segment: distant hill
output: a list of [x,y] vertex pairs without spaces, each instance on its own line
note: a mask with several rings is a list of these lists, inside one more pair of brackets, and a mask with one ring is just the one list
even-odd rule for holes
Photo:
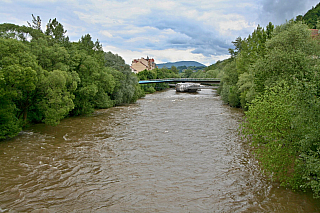
[[159,64],[156,64],[160,69],[164,67],[169,68],[173,67],[171,66],[179,67],[183,66],[190,67],[206,67],[206,65],[200,63],[195,61],[181,61],[177,62],[171,62]]

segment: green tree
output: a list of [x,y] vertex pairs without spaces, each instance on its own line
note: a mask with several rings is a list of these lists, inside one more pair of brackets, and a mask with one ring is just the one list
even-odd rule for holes
[[320,119],[318,115],[320,110],[319,99],[320,93],[319,64],[320,46],[318,42],[312,39],[307,26],[303,24],[291,21],[275,28],[272,39],[268,40],[266,44],[266,53],[265,57],[259,58],[256,63],[252,66],[250,72],[254,77],[253,84],[251,75],[240,75],[243,79],[237,83],[240,88],[245,88],[248,82],[252,84],[257,96],[252,102],[246,114],[246,122],[243,127],[244,133],[253,144],[264,170],[275,179],[280,181],[283,185],[292,187],[295,189],[303,189],[312,188],[315,197],[320,197],[320,181],[319,164],[320,160],[319,127]]
[[38,80],[38,72],[40,72],[40,68],[37,64],[35,57],[31,54],[27,46],[20,42],[16,40],[12,39],[0,39],[0,50],[1,54],[0,59],[1,72],[3,73],[4,81],[4,89],[7,94],[11,93],[11,97],[9,98],[14,104],[17,111],[17,118],[20,119],[23,115],[23,119],[26,123],[28,109],[32,103],[32,97],[35,91]]
[[176,68],[178,67],[172,66],[171,69],[172,72],[176,74],[179,74],[179,70]]
[[76,67],[75,71],[79,74],[80,81],[79,85],[76,91],[74,92],[75,96],[75,110],[71,113],[75,115],[84,114],[89,114],[93,112],[95,108],[107,108],[113,106],[113,103],[110,98],[108,94],[112,93],[115,86],[114,78],[108,71],[105,67],[100,66],[95,58],[82,52],[78,54],[76,59],[79,63]]
[[190,69],[185,70],[183,73],[182,71],[181,77],[184,78],[188,78],[192,75],[193,71]]
[[292,128],[294,128],[294,133],[291,137],[295,142],[296,145],[299,149],[299,157],[296,161],[297,168],[295,173],[299,181],[292,183],[292,186],[297,189],[312,189],[315,198],[320,198],[320,169],[319,171],[320,159],[320,110],[319,85],[319,77],[317,74],[313,80],[301,81],[295,84],[296,103],[296,107],[293,114]]
[[14,137],[27,123],[42,122],[52,125],[56,125],[65,117],[69,115],[76,115],[92,113],[95,108],[107,108],[112,106],[134,102],[145,94],[138,83],[138,78],[120,56],[104,52],[99,41],[93,42],[89,34],[84,36],[77,42],[69,43],[69,38],[65,36],[66,31],[56,19],[50,20],[45,33],[40,30],[42,19],[33,17],[33,21],[30,27],[20,26],[12,24],[0,24],[0,122],[0,139]]
[[317,7],[313,7],[303,16],[301,15],[297,16],[296,21],[303,21],[307,24],[310,29],[316,29],[317,21],[319,20],[320,16],[320,3],[319,3],[315,6]]
[[47,25],[47,30],[46,28],[45,34],[51,36],[53,40],[53,41],[58,42],[64,42],[66,38],[68,40],[65,36],[66,30],[64,30],[64,28],[62,24],[58,22],[56,18],[55,18],[52,20],[50,19]]
[[292,116],[292,112],[294,105],[294,95],[287,84],[285,82],[281,82],[273,87],[269,88],[260,96],[253,100],[246,114],[246,121],[243,126],[243,132],[251,141],[253,146],[257,147],[256,151],[259,159],[264,170],[268,175],[272,174],[272,178],[279,181],[284,185],[289,185],[293,182],[292,166],[295,162],[298,153],[295,144],[290,142]]
[[79,80],[78,75],[74,73],[73,75],[65,71],[55,70],[51,72],[45,72],[45,77],[41,79],[39,86],[39,90],[42,88],[43,96],[40,100],[37,96],[38,101],[35,103],[37,111],[35,112],[36,116],[42,115],[42,122],[52,125],[56,125],[60,123],[60,120],[67,116],[74,107],[74,103],[73,101],[74,97],[73,93],[77,87],[77,83]]
[[115,104],[118,105],[132,103],[136,101],[136,100],[141,97],[145,95],[138,83],[138,79],[137,75],[132,72],[129,65],[125,64],[125,62],[122,58],[122,57],[116,54],[110,53],[112,52],[108,52],[104,54],[105,60],[105,66],[113,68],[112,74],[115,80],[115,86],[114,91],[111,96],[111,99],[114,100]]
[[248,72],[250,66],[252,66],[258,58],[263,57],[265,54],[265,44],[268,37],[269,36],[271,36],[272,30],[272,26],[273,26],[270,22],[268,26],[268,35],[267,33],[263,28],[258,25],[257,29],[246,39],[242,40],[241,45],[241,50],[236,60],[238,73],[241,74],[245,72]]
[[306,25],[291,21],[281,26],[277,27],[273,38],[266,43],[268,51],[265,57],[258,59],[253,68],[253,72],[255,77],[255,90],[258,92],[263,92],[266,86],[272,86],[279,78],[284,79],[289,82],[293,82],[295,79],[312,78],[313,72],[318,60],[313,56],[318,55],[319,50],[319,46],[316,41],[312,40],[310,33]]
[[238,80],[238,73],[236,69],[236,64],[235,59],[227,64],[226,65],[223,69],[224,74],[221,80],[220,86],[220,90],[219,88],[218,91],[222,97],[222,99],[224,103],[229,104],[234,107],[239,107],[240,105],[240,101],[238,88],[236,84],[237,84]]
[[38,39],[30,42],[31,46],[31,50],[33,54],[37,57],[38,64],[44,69],[48,71],[59,70],[65,71],[69,71],[70,69],[70,55],[65,47],[61,46],[57,43],[50,46],[49,45],[47,40],[42,38]]
[[240,103],[242,108],[247,110],[247,103],[251,103],[252,100],[254,100],[256,94],[254,86],[254,75],[251,73],[245,72],[239,76],[239,81],[238,79],[237,85],[239,89],[240,95]]
[[235,47],[234,49],[230,48],[229,47],[229,52],[231,56],[231,58],[233,58],[237,56],[239,52],[240,53],[242,49],[242,47],[243,41],[241,37],[239,37],[234,41],[232,42]]
[[208,70],[206,73],[206,78],[217,78],[220,72],[220,70],[216,69],[214,70]]
[[41,31],[41,20],[40,16],[37,16],[37,19],[32,13],[32,19],[33,17],[32,21],[32,25],[30,22],[27,22],[29,27],[30,27],[37,30]]
[[5,38],[10,38],[26,42],[29,40],[37,39],[41,37],[45,37],[45,35],[39,30],[24,26],[20,26],[13,24],[7,23],[3,23],[5,24],[0,24],[0,37]]
[[254,87],[254,83],[253,79],[255,78],[254,72],[251,71],[257,60],[264,57],[266,53],[266,44],[267,40],[272,39],[274,27],[270,21],[265,31],[259,24],[255,31],[247,38],[243,39],[239,36],[233,43],[236,49],[230,49],[231,58],[222,62],[217,63],[216,67],[220,67],[219,77],[222,76],[220,86],[218,93],[222,96],[222,100],[226,103],[232,106],[241,107],[245,109],[248,101],[252,101],[256,93]]

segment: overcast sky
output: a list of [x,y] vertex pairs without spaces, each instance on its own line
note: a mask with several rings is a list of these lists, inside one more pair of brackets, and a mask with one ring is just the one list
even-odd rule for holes
[[50,19],[56,18],[64,27],[71,41],[78,41],[83,35],[90,34],[94,41],[99,40],[105,51],[110,51],[123,57],[127,64],[131,64],[132,59],[150,56],[155,59],[156,63],[171,62],[186,60],[193,60],[208,65],[229,57],[228,48],[233,48],[231,41],[240,36],[244,38],[251,34],[258,24],[264,28],[271,21],[274,25],[279,25],[299,15],[303,15],[320,1],[314,0],[194,0],[187,1],[179,0],[0,0],[0,23],[11,23],[19,25],[25,25],[32,20],[31,14],[41,17],[43,30]]

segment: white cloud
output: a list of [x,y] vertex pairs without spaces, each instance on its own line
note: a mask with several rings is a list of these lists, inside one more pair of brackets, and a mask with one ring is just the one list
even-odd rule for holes
[[112,38],[113,36],[111,33],[106,30],[103,30],[99,32],[101,34],[109,38]]
[[18,17],[14,16],[12,16],[12,14],[4,12],[0,12],[0,15],[2,23],[14,23],[14,24],[22,26],[23,25],[27,25],[27,21],[19,19]]
[[[32,0],[33,5],[34,4],[38,4],[43,3],[54,2],[52,3],[57,2],[62,1],[60,0]],[[29,0],[20,0],[21,2],[30,3],[32,1]],[[7,0],[3,0],[6,2],[13,2],[9,0],[10,1]]]
[[127,35],[129,34],[134,36],[135,34],[140,35],[147,34],[145,33],[157,31],[159,34],[158,29],[157,29],[151,26],[141,26],[143,27],[132,25],[125,25],[127,26],[122,26],[118,28],[112,28],[112,33],[115,34],[122,35],[120,34]]
[[195,50],[193,49],[182,50],[172,49],[156,50],[148,49],[144,49],[140,51],[133,51],[125,49],[121,49],[113,46],[103,46],[104,51],[109,52],[107,51],[111,51],[112,53],[120,55],[125,61],[127,64],[131,64],[132,60],[135,59],[149,56],[150,58],[154,58],[156,63],[174,62],[179,61],[197,61],[204,64],[208,66],[216,62],[216,61],[225,59],[230,57],[229,55],[225,55],[213,56],[207,57],[201,54],[195,54],[191,52]]
[[161,40],[151,37],[146,37],[138,36],[140,37],[131,38],[126,40],[125,42],[128,43],[134,43],[139,42],[143,43],[152,42],[157,43]]
[[178,2],[180,1],[154,1],[150,3],[152,4],[152,6],[157,8],[161,10],[175,11],[180,5]]
[[[240,36],[245,37],[252,33],[257,24],[263,26],[270,21],[278,23],[284,23],[287,17],[303,14],[316,5],[317,0],[293,1],[297,4],[292,4],[288,1],[268,0],[202,0],[196,1],[174,0],[69,0],[14,0],[1,0],[0,21],[22,25],[27,25],[27,21],[31,21],[31,13],[42,18],[44,28],[47,20],[55,18],[63,24],[71,41],[77,41],[85,34],[89,33],[94,40],[98,39],[105,46],[105,50],[109,50],[120,55],[130,64],[132,59],[147,56],[154,57],[159,62],[182,60],[196,60],[207,65],[228,57],[228,48],[233,47],[231,42]],[[298,14],[294,14],[297,10]]]
[[[74,13],[78,14],[81,20],[93,23],[112,23],[115,21],[117,24],[118,22],[122,23],[126,20],[130,19],[134,19],[134,17],[150,13],[150,6],[141,2],[128,0],[129,1],[120,1],[110,0],[106,1],[98,0],[87,0],[85,4],[78,5]],[[90,11],[90,13],[87,12]]]
[[103,24],[108,26],[109,25],[116,25],[123,24],[123,20],[119,19],[114,19],[109,17],[104,14],[94,14],[77,11],[74,11],[75,14],[78,15],[79,19],[87,23],[92,24]]
[[219,22],[219,32],[223,35],[233,36],[232,35],[233,31],[240,31],[247,28],[254,29],[257,25],[255,22],[251,23],[248,22],[243,16],[235,14],[231,14],[229,15],[225,15],[223,20]]
[[[70,37],[76,37],[80,38],[82,34],[83,35],[86,31],[86,28],[82,26],[78,25],[75,25],[67,23],[63,23],[64,29],[68,31],[67,32],[66,35]],[[41,26],[44,28],[45,28],[45,25]]]

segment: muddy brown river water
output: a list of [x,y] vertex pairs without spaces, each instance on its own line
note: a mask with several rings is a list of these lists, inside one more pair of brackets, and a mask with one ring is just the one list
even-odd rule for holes
[[237,129],[243,115],[241,111],[225,106],[213,90],[204,90],[197,93],[176,93],[173,89],[145,96],[135,104],[97,111],[91,116],[68,118],[62,121],[60,125],[52,127],[41,124],[32,126],[15,138],[0,143],[0,212],[320,212],[320,200],[313,199],[310,193],[294,192],[269,181],[260,173],[258,164],[250,154],[248,145],[238,135]]

